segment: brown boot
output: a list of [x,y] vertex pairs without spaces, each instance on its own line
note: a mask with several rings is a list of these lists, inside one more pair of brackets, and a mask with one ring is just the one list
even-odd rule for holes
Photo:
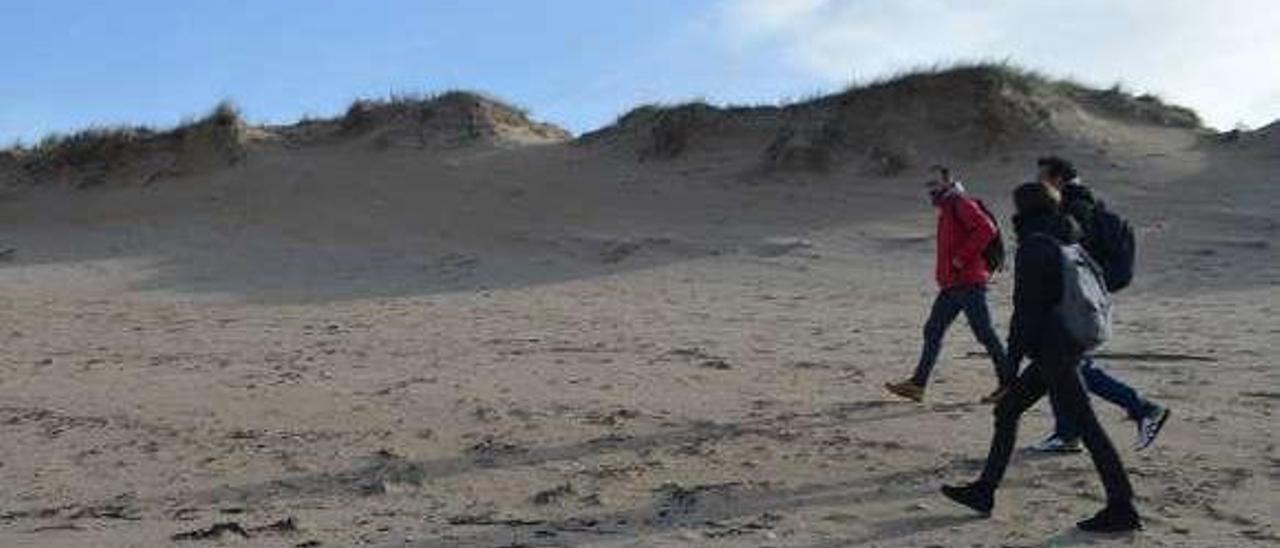
[[1005,394],[1008,390],[1008,386],[1000,386],[991,393],[985,396],[980,400],[981,404],[988,405],[997,403]]
[[908,379],[897,383],[886,383],[885,388],[890,392],[900,397],[916,402],[922,402],[924,396],[925,388]]

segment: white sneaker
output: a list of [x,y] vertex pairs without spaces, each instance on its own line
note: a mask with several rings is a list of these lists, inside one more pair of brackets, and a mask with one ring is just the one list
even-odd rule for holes
[[1028,447],[1029,451],[1038,453],[1055,454],[1063,454],[1078,453],[1082,450],[1080,441],[1078,439],[1068,441],[1061,438],[1055,434],[1051,434],[1041,441]]
[[1165,407],[1157,405],[1152,412],[1138,421],[1138,435],[1135,444],[1135,450],[1143,450],[1150,446],[1155,440],[1172,413]]

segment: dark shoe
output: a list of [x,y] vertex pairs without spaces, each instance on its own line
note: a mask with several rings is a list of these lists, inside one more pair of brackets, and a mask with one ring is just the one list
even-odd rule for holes
[[1135,449],[1140,451],[1147,448],[1153,443],[1170,417],[1171,413],[1166,407],[1155,405],[1150,413],[1138,420],[1138,435],[1135,445]]
[[1008,386],[1000,386],[991,393],[983,397],[979,402],[984,405],[989,405],[997,403],[1008,391]]
[[896,383],[886,383],[885,388],[890,392],[900,397],[911,400],[918,403],[922,402],[924,394],[925,388],[908,379],[904,381]]
[[1142,529],[1141,519],[1132,505],[1110,504],[1091,518],[1078,522],[1077,526],[1083,531],[1098,533],[1119,533],[1135,531]]
[[994,503],[994,496],[992,490],[980,484],[974,483],[961,486],[944,486],[940,489],[946,497],[957,503],[976,511],[984,517],[990,517]]

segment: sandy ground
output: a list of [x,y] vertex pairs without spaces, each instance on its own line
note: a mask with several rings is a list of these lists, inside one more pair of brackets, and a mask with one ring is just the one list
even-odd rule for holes
[[[1087,176],[1141,227],[1142,270],[1136,286],[1119,297],[1120,322],[1105,365],[1175,413],[1159,443],[1141,454],[1128,449],[1135,429],[1114,406],[1096,404],[1131,473],[1148,529],[1113,539],[1074,533],[1072,524],[1100,507],[1101,488],[1086,456],[1016,459],[992,520],[981,521],[939,497],[937,487],[974,476],[992,432],[990,409],[976,402],[993,384],[990,368],[962,322],[955,326],[925,405],[889,400],[880,385],[908,374],[932,293],[932,217],[913,174],[897,180],[852,174],[759,177],[720,157],[643,164],[572,145],[434,153],[332,149],[264,152],[228,172],[143,187],[35,191],[0,201],[0,237],[18,250],[0,266],[0,546],[712,546],[1274,546],[1279,544],[1280,460],[1274,415],[1280,384],[1273,358],[1280,350],[1279,158],[1268,150],[1217,151],[1173,132],[1104,156],[1079,149]],[[1033,149],[999,162],[964,167],[972,189],[1007,214],[1007,191],[1031,173]],[[1042,405],[1024,421],[1022,445],[1043,433],[1050,423]],[[997,280],[994,297],[1002,331],[1009,311],[1009,275]]]

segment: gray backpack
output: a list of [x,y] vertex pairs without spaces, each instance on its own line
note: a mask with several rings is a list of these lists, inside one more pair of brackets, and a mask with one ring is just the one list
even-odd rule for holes
[[1063,291],[1057,311],[1070,338],[1086,351],[1097,348],[1110,338],[1112,330],[1111,301],[1102,269],[1079,244],[1064,245],[1054,240],[1062,255],[1062,275]]

